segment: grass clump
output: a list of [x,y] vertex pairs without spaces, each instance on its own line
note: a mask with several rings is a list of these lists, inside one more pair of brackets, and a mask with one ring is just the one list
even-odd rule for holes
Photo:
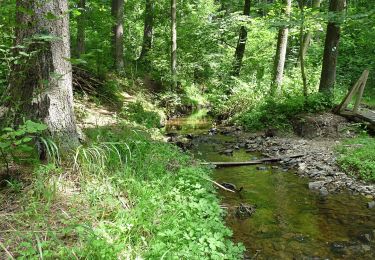
[[16,209],[10,210],[1,226],[1,230],[8,230],[5,237],[0,239],[1,245],[13,256],[22,259],[44,258],[59,259],[81,258],[86,259],[133,259],[137,257],[148,259],[236,259],[240,258],[244,248],[230,241],[231,231],[223,224],[223,213],[211,183],[204,179],[209,178],[210,171],[197,165],[189,156],[181,153],[177,148],[165,143],[154,141],[146,133],[123,126],[90,129],[86,133],[91,143],[78,149],[74,157],[74,172],[69,173],[54,166],[40,166],[35,172],[35,177],[30,184],[24,184],[19,192],[6,188],[1,199],[8,199],[10,192],[20,203]]
[[371,181],[375,181],[375,141],[372,137],[365,135],[347,140],[341,145],[337,148],[340,155],[338,159],[338,163],[342,169],[346,172],[359,177],[365,180]]

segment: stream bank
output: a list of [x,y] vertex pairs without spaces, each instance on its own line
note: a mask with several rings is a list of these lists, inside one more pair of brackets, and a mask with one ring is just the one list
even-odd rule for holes
[[297,121],[296,125],[298,130],[305,137],[301,137],[294,135],[282,136],[278,136],[273,131],[262,133],[250,133],[243,131],[241,127],[231,127],[225,126],[217,127],[210,119],[205,117],[205,111],[203,110],[188,117],[178,118],[169,121],[167,130],[169,138],[168,141],[176,144],[184,150],[188,150],[199,144],[200,140],[204,140],[205,136],[219,135],[232,137],[231,141],[226,143],[219,152],[230,155],[236,150],[240,148],[244,149],[249,153],[255,152],[260,153],[262,158],[275,157],[286,157],[298,154],[303,154],[301,158],[286,159],[279,162],[284,170],[292,169],[296,169],[296,174],[310,179],[309,188],[318,191],[323,194],[347,190],[355,194],[360,194],[370,199],[375,199],[375,185],[346,174],[336,164],[337,155],[335,148],[343,138],[354,137],[354,133],[345,129],[350,128],[350,124],[343,118],[329,113],[322,114],[315,117],[314,126],[306,128],[307,123],[301,123],[301,121],[311,122],[313,117],[309,115]]
[[[208,161],[221,161],[225,162],[246,161],[272,156],[282,156],[303,153],[304,158],[287,159],[278,164],[265,164],[250,166],[220,168],[214,169],[214,180],[220,183],[230,183],[243,188],[241,192],[233,193],[218,189],[222,202],[222,207],[227,209],[227,225],[234,231],[234,241],[244,243],[249,258],[266,259],[331,259],[339,258],[356,259],[369,259],[375,257],[375,211],[367,207],[373,199],[374,187],[347,176],[338,169],[333,148],[336,142],[326,138],[311,140],[295,137],[266,137],[261,134],[249,134],[236,127],[216,127],[209,119],[195,116],[177,119],[167,124],[168,140],[191,152],[197,159]],[[233,209],[242,205],[252,205],[256,209],[250,218],[239,218]]]

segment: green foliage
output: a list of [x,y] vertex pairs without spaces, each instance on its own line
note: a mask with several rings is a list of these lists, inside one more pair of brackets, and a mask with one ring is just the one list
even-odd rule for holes
[[[93,205],[100,206],[98,214],[107,216],[104,221],[93,230],[97,238],[95,244],[89,244],[97,249],[90,252],[121,254],[124,249],[120,245],[126,243],[141,248],[146,246],[147,250],[141,255],[147,258],[193,258],[197,257],[201,258],[220,259],[226,258],[233,259],[241,253],[241,248],[234,246],[227,238],[231,232],[223,226],[221,217],[222,212],[210,183],[203,179],[208,177],[208,172],[204,169],[190,166],[191,162],[188,156],[182,154],[175,148],[166,144],[150,141],[142,132],[131,132],[125,129],[112,130],[104,129],[99,131],[95,130],[87,135],[104,137],[112,142],[125,139],[129,150],[119,153],[129,158],[128,163],[121,166],[118,159],[110,163],[112,171],[108,171],[102,182],[102,188],[87,186]],[[126,215],[123,206],[115,196],[124,196],[131,210]],[[117,237],[118,241],[113,241],[108,245],[108,237]],[[100,251],[105,244],[108,252]],[[120,193],[127,190],[127,196]],[[109,193],[105,190],[113,190]],[[204,217],[206,221],[201,221]]]
[[35,149],[33,143],[34,139],[40,135],[43,131],[47,129],[46,125],[27,120],[24,124],[20,125],[17,129],[7,127],[2,129],[2,133],[0,136],[0,142],[1,162],[7,166],[9,172],[9,165],[10,161],[20,162],[24,161],[33,161],[35,158]]
[[[46,231],[47,236],[38,238],[31,232],[21,232],[14,236],[7,236],[5,246],[17,244],[15,254],[19,254],[22,259],[38,258],[42,254],[45,258],[122,259],[141,257],[147,259],[238,259],[242,257],[243,247],[230,241],[231,231],[223,224],[223,212],[211,183],[207,180],[210,174],[208,169],[195,166],[188,155],[181,153],[177,148],[165,143],[151,140],[146,133],[123,126],[124,127],[98,128],[87,131],[87,135],[91,142],[84,148],[79,148],[79,155],[76,160],[79,165],[80,172],[72,174],[80,181],[72,183],[64,177],[63,171],[52,166],[42,166],[34,172],[36,177],[29,189],[29,193],[20,199],[26,203],[22,211],[11,219],[7,216],[7,223],[23,220],[18,227],[19,231],[32,230]],[[87,160],[82,153],[91,154],[94,159]],[[77,192],[70,194],[73,187]],[[120,145],[125,140],[127,145]]]
[[[9,191],[18,192],[17,201],[12,202],[17,204],[22,205],[22,210],[13,212],[3,217],[3,225],[16,225],[18,229],[6,230],[2,233],[7,249],[11,248],[13,255],[20,259],[53,259],[70,258],[74,257],[74,252],[69,251],[63,247],[61,237],[68,236],[74,237],[76,233],[75,227],[79,224],[79,216],[73,215],[67,215],[65,207],[67,202],[67,197],[61,199],[62,186],[67,185],[64,181],[62,169],[56,168],[56,164],[49,164],[45,165],[38,165],[33,172],[28,173],[32,178],[12,180],[8,187]],[[9,194],[6,189],[4,193],[0,193],[0,199],[6,202],[6,198]],[[61,224],[59,230],[55,230],[57,223]]]
[[338,163],[343,170],[348,173],[363,179],[366,180],[375,181],[375,142],[374,138],[364,135],[353,139],[346,140],[343,144],[338,147],[338,151],[340,155],[338,159]]
[[82,145],[77,148],[75,153],[74,160],[74,168],[81,171],[84,167],[85,172],[94,173],[98,174],[99,173],[105,174],[108,170],[115,170],[110,166],[119,164],[122,168],[127,162],[131,155],[129,147],[126,143],[122,142],[101,142],[96,144],[91,144],[87,146]]
[[12,44],[14,37],[13,31],[12,29],[14,25],[15,18],[13,15],[15,11],[15,2],[10,0],[5,0],[1,2],[0,15],[0,96],[1,96],[7,85],[8,76],[10,71],[11,60],[12,56],[11,51]]
[[123,112],[123,116],[128,119],[128,120],[133,121],[144,126],[148,128],[155,128],[160,127],[161,122],[161,118],[159,114],[153,111],[150,111],[146,110],[141,102],[137,101],[136,103],[131,103],[127,106]]
[[[375,27],[375,16],[374,7],[375,1],[366,1],[361,0],[353,2],[348,5],[348,16],[346,21],[343,25],[342,37],[340,40],[340,52],[338,62],[338,82],[345,86],[352,86],[366,68],[371,71],[369,77],[367,87],[370,91],[375,82],[375,77],[373,72],[375,68],[375,62],[372,55],[375,51],[375,47],[373,43],[375,40],[375,35],[371,32]],[[372,94],[372,98],[374,98],[373,92],[368,94]]]
[[259,130],[268,127],[282,129],[290,129],[290,121],[295,116],[302,113],[311,113],[323,111],[331,107],[331,103],[321,94],[310,95],[306,100],[303,96],[295,96],[282,100],[269,100],[262,104],[244,112],[238,116],[235,120],[249,129]]

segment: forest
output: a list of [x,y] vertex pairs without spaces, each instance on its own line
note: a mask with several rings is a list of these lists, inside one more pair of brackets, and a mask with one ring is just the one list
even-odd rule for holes
[[0,0],[0,259],[375,259],[375,0],[47,0]]

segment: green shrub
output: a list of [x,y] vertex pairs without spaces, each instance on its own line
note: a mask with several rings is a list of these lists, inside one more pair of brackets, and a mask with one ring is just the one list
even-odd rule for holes
[[[103,147],[102,142],[113,144],[117,144],[116,148],[106,149],[108,152],[90,153],[102,154],[105,163],[101,164],[100,156],[93,161],[81,160],[81,171],[89,170],[93,179],[87,182],[82,186],[91,206],[91,214],[98,217],[95,226],[91,226],[79,235],[83,245],[77,254],[85,257],[142,256],[148,259],[182,259],[238,259],[242,253],[243,247],[234,244],[228,239],[231,235],[231,231],[224,226],[222,217],[223,213],[211,183],[206,180],[209,176],[210,172],[206,169],[194,166],[190,158],[171,145],[150,140],[147,134],[125,128],[107,128],[91,130],[86,133],[91,140],[97,140],[101,143],[91,143],[86,150],[90,147]],[[93,171],[92,165],[95,161],[102,171]],[[121,141],[127,143],[119,145]]]
[[161,119],[160,115],[156,112],[150,111],[145,110],[141,102],[137,102],[135,103],[130,103],[126,109],[123,113],[123,114],[128,120],[133,121],[144,126],[148,128],[155,128],[160,127]]
[[6,165],[8,172],[9,170],[9,164],[13,161],[17,162],[34,161],[36,157],[35,147],[33,143],[33,140],[40,135],[43,131],[47,129],[46,125],[27,120],[24,124],[20,125],[17,129],[15,129],[8,127],[1,129],[2,134],[0,136],[0,149],[1,155],[0,159],[2,163]]
[[268,127],[282,129],[286,129],[290,127],[290,121],[295,116],[301,113],[313,113],[323,111],[331,108],[331,104],[325,97],[318,93],[308,96],[307,100],[302,96],[294,96],[278,100],[268,100],[242,113],[233,120],[249,129],[258,130]]
[[340,155],[338,159],[338,163],[343,170],[348,173],[366,180],[375,181],[375,142],[374,138],[367,136],[362,136],[357,138],[351,139],[346,141],[341,145],[338,148]]

